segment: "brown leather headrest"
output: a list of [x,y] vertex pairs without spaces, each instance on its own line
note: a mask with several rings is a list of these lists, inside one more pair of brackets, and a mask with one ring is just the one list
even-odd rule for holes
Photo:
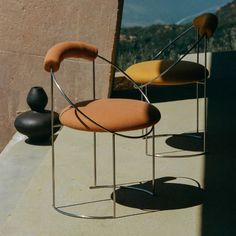
[[50,72],[51,68],[52,68],[54,72],[58,71],[60,66],[60,63],[66,58],[82,58],[88,60],[93,60],[97,57],[98,51],[97,47],[93,45],[84,42],[76,41],[67,41],[69,42],[65,42],[59,43],[53,46],[53,47],[49,49],[45,57],[44,64],[44,69],[48,72]]
[[193,20],[193,25],[198,29],[200,37],[201,36],[206,36],[208,38],[212,37],[215,30],[217,28],[218,22],[217,16],[211,13],[205,13],[197,17]]

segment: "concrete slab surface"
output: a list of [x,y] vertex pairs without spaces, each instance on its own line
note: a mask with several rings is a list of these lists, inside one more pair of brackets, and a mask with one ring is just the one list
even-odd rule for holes
[[[96,220],[75,218],[61,214],[53,209],[52,204],[51,177],[51,156],[49,151],[41,163],[14,210],[6,221],[2,223],[0,229],[1,235],[13,236],[64,235],[146,235],[189,235],[193,236],[201,235],[201,227],[202,205],[204,198],[203,190],[204,186],[204,171],[205,155],[188,157],[166,158],[156,158],[156,174],[157,196],[153,197],[144,193],[126,189],[117,189],[117,219]],[[57,197],[56,204],[63,211],[74,214],[112,215],[112,204],[111,197],[112,189],[88,189],[93,183],[93,146],[91,133],[79,132],[63,127],[55,143],[56,151],[56,193]],[[117,163],[117,183],[148,188],[150,183],[148,182],[152,176],[152,159],[145,155],[145,143],[143,139],[133,140],[116,137]],[[157,104],[162,114],[162,119],[156,129],[156,133],[195,132],[195,100],[190,100]],[[111,134],[98,134],[98,184],[112,184]],[[167,143],[160,139],[155,145],[157,151],[166,152]],[[182,154],[172,147],[171,152]],[[131,134],[137,134],[136,130]],[[200,150],[191,150],[196,152]]]
[[29,184],[31,179],[39,165],[45,157],[47,152],[51,149],[49,145],[40,146],[30,145],[25,142],[26,136],[16,133],[0,155],[0,171],[1,175],[0,182],[0,226],[4,223],[9,215],[11,215],[17,205],[23,194],[26,188]]

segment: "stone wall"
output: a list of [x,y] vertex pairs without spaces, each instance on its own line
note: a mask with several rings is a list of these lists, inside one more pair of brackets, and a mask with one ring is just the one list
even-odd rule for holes
[[[63,41],[74,40],[86,41],[97,46],[100,54],[112,60],[114,59],[115,51],[115,43],[119,31],[120,21],[120,17],[123,5],[123,0],[69,0],[65,1],[61,0],[7,0],[0,0],[0,98],[0,104],[1,108],[0,117],[0,151],[4,148],[15,131],[13,124],[17,113],[29,109],[26,103],[26,97],[29,90],[32,86],[43,86],[49,96],[50,87],[49,74],[43,71],[43,64],[44,56],[49,48],[56,43]],[[92,66],[91,62],[78,60],[66,60],[62,65],[60,73],[57,73],[58,79],[65,90],[74,99],[91,98],[92,94],[91,86],[92,78],[91,70]],[[111,80],[113,72],[109,66],[98,60],[96,68],[97,68],[96,86],[98,97],[105,97],[109,96],[111,85]],[[58,110],[66,103],[56,94],[56,100],[55,105]]]

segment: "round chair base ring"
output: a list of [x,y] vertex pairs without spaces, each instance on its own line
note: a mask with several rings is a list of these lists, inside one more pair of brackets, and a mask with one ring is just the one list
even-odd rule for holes
[[55,210],[60,213],[64,215],[76,218],[89,219],[112,219],[116,217],[113,216],[92,216],[80,214],[76,214],[70,213],[61,209],[63,209],[63,207],[54,207]]
[[[73,209],[74,213],[71,213],[73,212],[69,210],[72,208],[76,208],[79,207],[83,205],[99,203],[99,202],[114,201],[113,198],[113,194],[111,191],[111,198],[103,199],[98,200],[88,201],[84,203],[71,204],[67,205],[59,206],[53,206],[56,211],[64,215],[76,218],[89,219],[110,219],[117,218],[116,216],[112,215],[97,216],[95,215],[88,215],[80,214],[78,211],[78,210]],[[116,191],[119,191],[119,189],[128,189],[130,190],[142,192],[151,196],[155,197],[155,188],[153,189],[147,189],[139,187],[133,186],[119,185],[115,186],[117,187]],[[113,185],[97,185],[95,186],[91,186],[88,188],[92,189],[111,188],[113,188]],[[138,185],[142,185],[142,182],[140,182],[136,184]]]
[[[204,133],[200,132],[197,133],[192,133],[172,134],[168,134],[158,135],[155,137],[156,141],[156,145],[158,146],[162,143],[164,147],[161,151],[159,147],[160,152],[156,153],[155,152],[155,157],[167,157],[180,158],[198,156],[206,154],[206,152],[204,149]],[[151,136],[149,136],[146,140],[146,155],[148,156],[152,156],[149,150],[149,146],[148,143]]]

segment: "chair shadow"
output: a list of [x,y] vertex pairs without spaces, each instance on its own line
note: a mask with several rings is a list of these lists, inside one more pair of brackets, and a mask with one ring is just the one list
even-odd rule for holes
[[[181,100],[191,99],[195,99],[196,97],[195,93],[196,89],[195,84],[189,84],[187,85],[182,85],[181,87],[177,86],[154,86],[150,85],[148,88],[148,98],[150,99],[151,103],[156,103],[172,101]],[[136,89],[126,89],[122,90],[113,90],[111,96],[113,98],[128,98],[140,100],[140,92]],[[203,94],[201,90],[198,92],[200,92],[199,97],[203,97]]]
[[[121,205],[133,208],[150,211],[151,210],[155,211],[172,210],[187,208],[202,204],[204,201],[204,191],[197,182],[193,180],[197,186],[179,183],[173,183],[167,181],[178,179],[174,177],[164,177],[155,180],[156,186],[156,191],[157,191],[155,196],[150,195],[144,192],[131,189],[127,188],[120,188],[116,190],[116,202]],[[132,185],[129,186],[143,189],[151,191],[151,181],[149,181],[144,183]]]
[[[149,191],[152,189],[151,181],[149,181],[137,184],[130,184],[125,187],[121,185],[119,189],[116,190],[116,203],[130,208],[134,208],[143,210],[143,212],[134,213],[117,216],[116,218],[123,218],[146,214],[153,213],[157,211],[169,210],[173,210],[192,207],[198,205],[202,204],[204,201],[204,191],[196,180],[185,177],[173,177],[167,176],[155,180],[155,183],[157,191],[157,195],[153,196],[142,191],[139,191],[127,188],[128,187],[134,187],[143,189]],[[111,193],[111,197],[106,199],[101,199],[83,202],[64,205],[58,206],[55,209],[59,212],[65,215],[77,218],[82,218],[76,212],[76,208],[82,205],[88,205],[100,203],[109,201],[113,199],[113,193]],[[187,180],[193,182],[194,185],[190,185],[186,184],[168,182],[179,179]],[[113,218],[112,216],[104,217],[107,218]]]
[[184,133],[176,135],[172,135],[172,136],[166,139],[166,144],[174,148],[183,150],[187,151],[191,151],[198,152],[203,151],[203,133],[201,132],[199,133]]

